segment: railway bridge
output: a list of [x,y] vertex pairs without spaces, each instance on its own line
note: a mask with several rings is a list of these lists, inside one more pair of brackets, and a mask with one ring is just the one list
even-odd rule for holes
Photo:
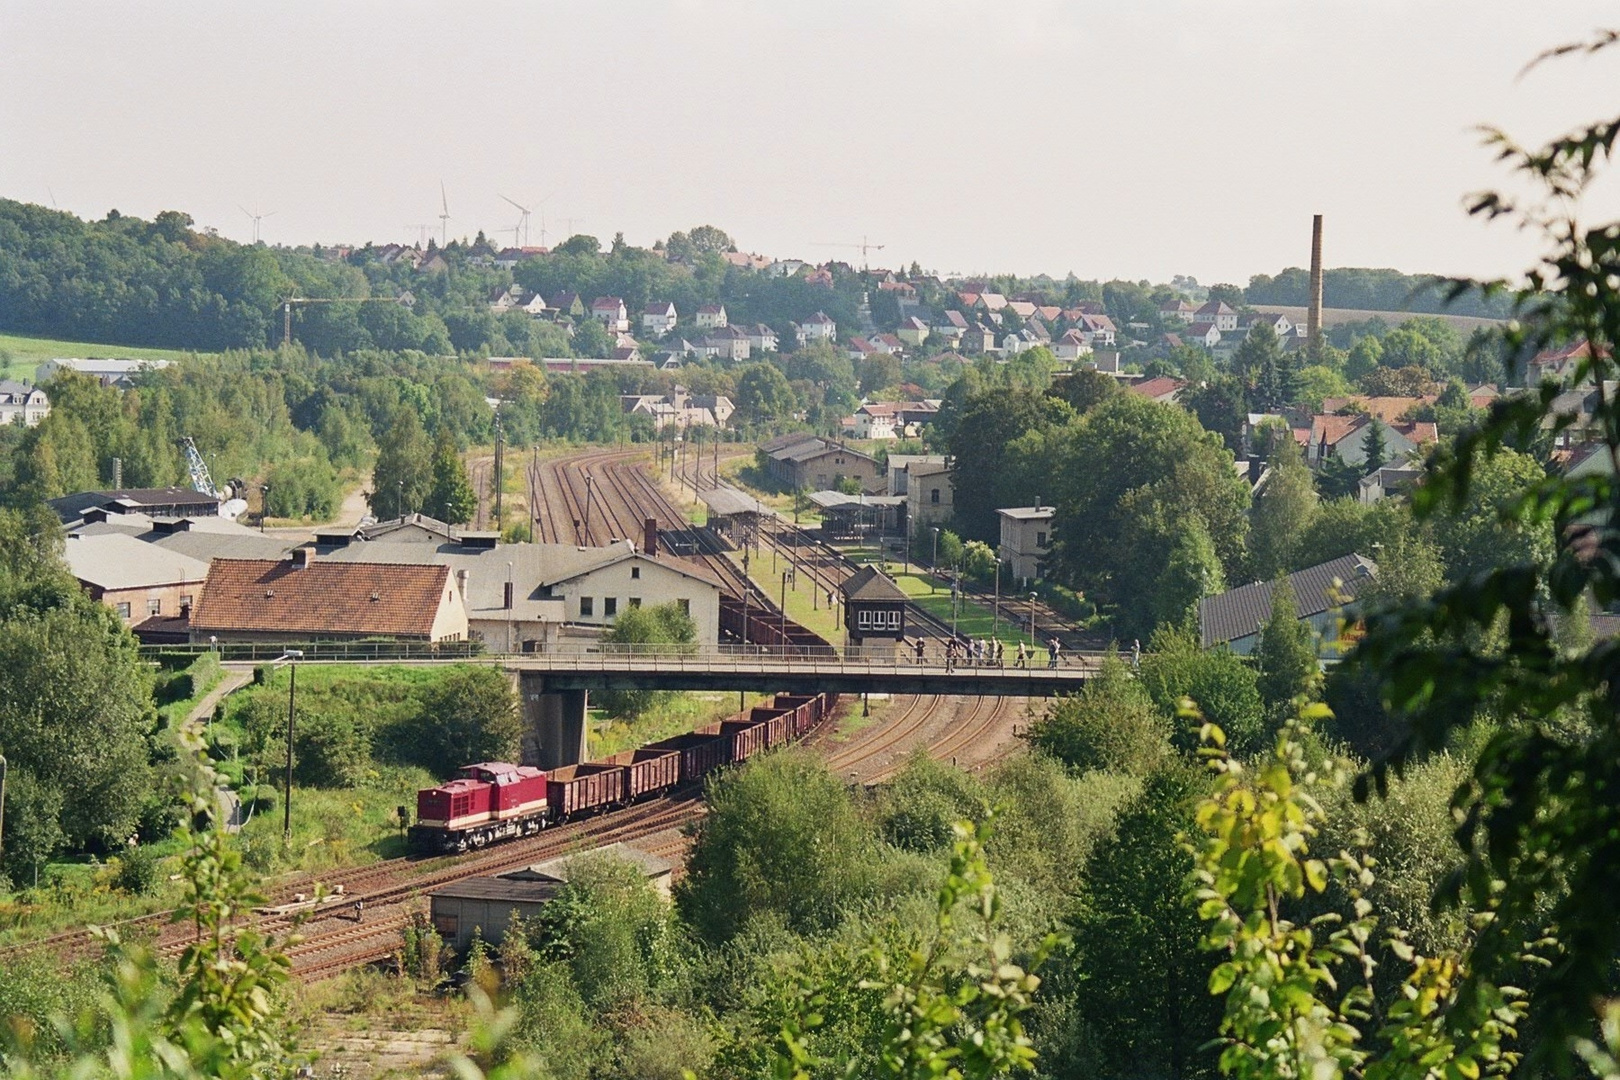
[[[859,657],[839,653],[807,654],[762,646],[692,652],[653,646],[595,647],[589,650],[510,654],[434,650],[430,647],[331,642],[312,643],[299,650],[305,662],[426,665],[478,662],[499,667],[511,675],[519,694],[525,729],[524,755],[528,763],[550,768],[583,761],[589,692],[616,690],[720,691],[749,692],[1047,697],[1080,690],[1096,669],[1102,654],[1068,655],[1055,667],[1037,664],[1026,667],[944,662],[936,656],[919,664],[910,659]],[[228,665],[275,659],[285,654],[282,646],[235,644],[218,647]]]

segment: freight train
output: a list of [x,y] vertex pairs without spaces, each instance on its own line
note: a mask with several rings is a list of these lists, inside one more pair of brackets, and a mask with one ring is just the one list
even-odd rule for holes
[[548,770],[497,761],[466,765],[444,784],[417,792],[417,822],[408,830],[411,846],[422,853],[466,852],[495,842],[536,834],[545,827],[665,794],[680,786],[699,782],[710,772],[803,736],[831,712],[837,695],[777,695],[771,705],[756,706],[750,713],[600,760]]

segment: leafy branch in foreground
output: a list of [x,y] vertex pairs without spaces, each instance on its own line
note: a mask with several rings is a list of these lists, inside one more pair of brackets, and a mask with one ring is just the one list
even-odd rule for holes
[[[1221,1071],[1240,1078],[1301,1080],[1348,1075],[1377,1080],[1468,1080],[1510,1072],[1519,1055],[1507,1048],[1522,1010],[1516,991],[1467,980],[1464,956],[1425,957],[1417,954],[1397,928],[1383,929],[1383,944],[1410,969],[1380,1024],[1375,1019],[1374,981],[1379,920],[1365,892],[1375,879],[1371,857],[1347,851],[1322,857],[1311,851],[1325,817],[1314,791],[1343,782],[1343,770],[1335,765],[1322,777],[1308,767],[1292,721],[1279,735],[1274,749],[1250,770],[1226,753],[1220,728],[1204,724],[1202,753],[1217,776],[1215,789],[1196,811],[1197,833],[1189,842],[1195,859],[1192,894],[1208,927],[1204,945],[1226,956],[1211,974],[1209,990],[1225,999]],[[1308,897],[1322,897],[1334,884],[1348,897],[1350,911],[1301,916]],[[1322,719],[1328,711],[1320,705],[1303,710],[1302,721]]]
[[[949,869],[939,892],[933,935],[913,945],[899,961],[875,943],[867,955],[877,974],[861,983],[861,989],[884,994],[881,1007],[885,1017],[877,1060],[882,1075],[913,1080],[980,1080],[1033,1069],[1036,1054],[1019,1017],[1030,1008],[1041,979],[1033,973],[1061,942],[1056,935],[1048,936],[1036,949],[1027,969],[1012,961],[1009,937],[998,929],[1002,902],[985,860],[984,847],[991,833],[992,816],[981,824],[958,823]],[[813,1050],[813,1034],[824,1022],[819,1010],[839,987],[801,987],[782,1030],[772,1075],[780,1080],[808,1080],[832,1067],[845,1075],[854,1076],[859,1063],[822,1061]]]
[[[1620,639],[1569,647],[1559,626],[1620,601],[1620,485],[1620,406],[1615,393],[1620,371],[1614,353],[1620,330],[1620,220],[1588,225],[1581,217],[1581,198],[1614,157],[1620,117],[1589,123],[1536,149],[1523,148],[1498,131],[1487,135],[1500,160],[1543,193],[1524,202],[1491,192],[1471,199],[1470,212],[1491,219],[1503,216],[1544,237],[1548,249],[1520,283],[1454,281],[1452,296],[1471,290],[1512,294],[1518,319],[1503,331],[1512,371],[1548,347],[1574,346],[1566,369],[1494,403],[1483,421],[1434,456],[1413,505],[1420,517],[1465,504],[1479,465],[1504,450],[1562,434],[1594,441],[1598,468],[1581,476],[1549,475],[1508,508],[1510,526],[1553,525],[1558,544],[1552,559],[1496,566],[1424,599],[1368,615],[1366,635],[1349,661],[1379,680],[1391,711],[1406,722],[1404,738],[1358,782],[1358,797],[1384,784],[1387,771],[1438,747],[1483,717],[1498,722],[1454,802],[1464,861],[1439,898],[1495,913],[1479,930],[1463,980],[1480,986],[1516,975],[1524,940],[1550,940],[1551,964],[1526,985],[1540,1037],[1534,1053],[1564,1067],[1577,1046],[1596,1046],[1597,1022],[1617,995],[1613,958],[1620,952],[1620,920],[1613,918],[1612,898],[1620,893],[1620,804],[1610,794],[1620,786]],[[1596,54],[1620,42],[1612,30],[1537,58]],[[1584,417],[1566,403],[1576,396],[1589,403]]]

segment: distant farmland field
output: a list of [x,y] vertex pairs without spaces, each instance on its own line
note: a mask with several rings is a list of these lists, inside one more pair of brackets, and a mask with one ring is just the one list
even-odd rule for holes
[[162,349],[67,341],[0,333],[0,377],[33,381],[35,368],[44,361],[59,358],[86,358],[165,359],[174,360],[189,354],[184,350]]
[[[1480,327],[1495,327],[1503,324],[1503,320],[1478,317],[1416,312],[1400,312],[1331,308],[1323,308],[1324,326],[1331,327],[1348,322],[1360,322],[1377,317],[1392,327],[1413,318],[1424,317],[1437,318],[1450,323],[1464,338]],[[1254,305],[1255,310],[1266,313],[1279,313],[1287,316],[1290,321],[1303,325],[1307,318],[1307,308],[1300,306],[1270,305]]]

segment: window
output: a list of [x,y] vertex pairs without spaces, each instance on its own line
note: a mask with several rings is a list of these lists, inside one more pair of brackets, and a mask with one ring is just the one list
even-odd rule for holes
[[582,617],[593,617],[594,613],[594,597],[582,596],[579,599],[579,615]]
[[182,595],[180,599],[181,608],[189,608],[194,606],[194,597],[191,595]]
[[1036,535],[1036,547],[1044,547],[1047,543],[1047,533],[1043,531],[1038,531]]
[[616,616],[617,612],[617,597],[608,597],[604,599],[603,611],[604,617],[609,618]]
[[639,580],[641,576],[641,568],[638,566],[631,566],[631,578]]
[[940,488],[932,488],[930,491],[930,503],[936,505],[940,503]]
[[117,614],[124,619],[130,618],[131,614],[131,607],[129,602],[123,602],[116,605]]
[[687,598],[681,598],[676,601],[679,608],[684,615],[690,616],[691,612],[691,601]]
[[632,609],[640,609],[642,602],[640,597],[630,597],[628,600],[628,606]]
[[162,611],[162,603],[161,599],[150,599],[147,604],[148,616],[155,616],[160,615]]
[[871,618],[872,612],[866,609],[862,609],[857,612],[857,627],[861,629],[869,629],[871,626]]

